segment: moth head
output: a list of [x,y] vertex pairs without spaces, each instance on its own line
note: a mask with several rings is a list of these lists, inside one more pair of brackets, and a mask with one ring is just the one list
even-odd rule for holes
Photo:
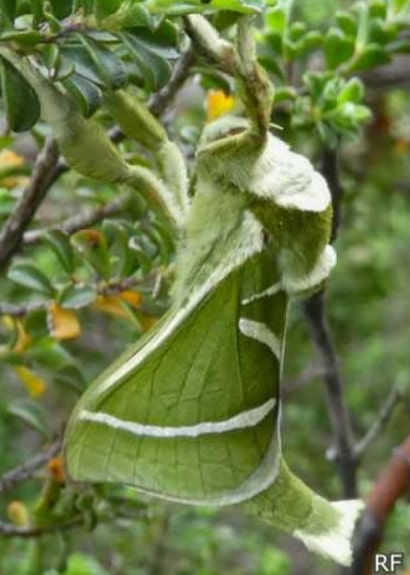
[[240,117],[229,115],[225,115],[206,125],[202,133],[198,147],[197,154],[199,155],[207,151],[208,147],[211,148],[214,143],[223,140],[229,141],[233,137],[242,133],[250,126],[246,119]]

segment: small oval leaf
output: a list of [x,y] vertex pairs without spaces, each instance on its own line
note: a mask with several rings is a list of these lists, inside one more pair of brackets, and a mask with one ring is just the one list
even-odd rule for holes
[[45,295],[52,295],[54,291],[54,288],[49,280],[37,267],[30,263],[17,263],[8,271],[8,278],[12,281],[17,284]]
[[5,60],[1,60],[1,82],[2,94],[4,99],[8,124],[11,130],[18,132],[29,130],[38,120],[40,116],[40,105],[36,93],[17,70]]

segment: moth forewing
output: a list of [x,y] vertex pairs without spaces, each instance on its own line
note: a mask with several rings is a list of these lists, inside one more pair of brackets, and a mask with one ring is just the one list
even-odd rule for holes
[[113,481],[131,484],[166,498],[192,503],[211,503],[216,505],[240,502],[267,488],[274,480],[279,460],[277,424],[279,371],[280,360],[269,346],[250,335],[241,333],[240,325],[242,312],[251,321],[258,323],[263,307],[260,301],[244,306],[241,301],[241,277],[244,270],[234,270],[207,294],[186,319],[161,343],[154,347],[146,357],[134,363],[132,370],[107,392],[100,401],[95,401],[91,411],[83,401],[68,439],[68,464],[70,473],[77,479],[92,481]]

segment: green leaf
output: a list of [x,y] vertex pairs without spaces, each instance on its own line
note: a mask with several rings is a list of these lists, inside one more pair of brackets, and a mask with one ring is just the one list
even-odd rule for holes
[[[272,56],[272,50],[279,55],[282,55],[283,45],[283,40],[281,34],[272,32],[265,36],[265,40],[267,47],[268,51],[267,55],[270,60],[276,60]],[[275,62],[275,66],[278,66],[280,64],[277,62]]]
[[297,22],[292,23],[292,24],[289,29],[289,36],[292,41],[297,41],[303,37],[306,33],[307,25],[302,22],[297,21]]
[[104,20],[103,25],[106,28],[113,30],[125,28],[144,27],[151,29],[153,29],[153,20],[144,4],[135,4],[133,0],[129,0],[121,3],[119,10]]
[[33,46],[37,44],[42,38],[41,34],[35,30],[30,30],[16,31],[7,31],[0,35],[0,40],[3,42],[14,42],[20,44],[22,47],[27,46]]
[[153,222],[150,227],[145,230],[145,233],[149,238],[156,246],[160,256],[161,264],[168,265],[173,254],[175,249],[175,245],[170,236],[157,222]]
[[352,71],[366,70],[380,65],[390,62],[390,56],[388,52],[377,44],[368,44],[364,49],[361,55],[357,57],[352,67]]
[[316,48],[322,44],[323,40],[323,35],[316,31],[310,31],[305,34],[298,44],[299,46],[297,50],[298,54],[303,53]]
[[73,235],[70,240],[72,244],[83,258],[104,278],[108,278],[110,274],[110,262],[106,239],[102,233],[93,229],[88,229],[86,230],[82,230]]
[[387,8],[386,1],[384,0],[371,0],[369,6],[369,15],[371,19],[376,18],[378,18],[385,19],[387,14]]
[[0,0],[0,12],[1,12],[5,15],[9,22],[11,24],[14,20],[16,13],[17,0]]
[[103,232],[107,236],[110,246],[110,252],[113,258],[114,262],[115,275],[121,277],[131,275],[138,267],[138,261],[134,253],[128,247],[129,238],[135,233],[130,222],[122,220],[111,219],[109,220],[105,220],[102,226]]
[[59,47],[55,44],[48,44],[42,48],[41,54],[43,62],[48,69],[53,69],[57,67],[60,56]]
[[337,104],[343,104],[347,102],[359,103],[363,99],[364,95],[364,88],[363,84],[361,80],[357,78],[352,78],[348,80],[339,93],[337,97]]
[[393,12],[397,15],[409,8],[410,4],[409,0],[390,0],[390,4],[392,7]]
[[140,236],[132,236],[128,242],[128,248],[133,252],[136,257],[138,261],[143,274],[146,274],[150,272],[153,264],[150,257],[148,256],[144,245]]
[[94,13],[97,19],[97,20],[101,20],[112,14],[118,10],[122,4],[122,0],[95,0],[94,5]]
[[330,72],[320,73],[322,72],[309,72],[304,74],[303,79],[304,82],[308,88],[309,92],[314,103],[316,103],[321,99],[326,86],[329,82],[335,78],[334,73]]
[[39,403],[30,399],[20,399],[12,402],[8,407],[7,411],[11,414],[17,417],[23,421],[46,438],[50,438],[50,432],[48,424],[49,417],[43,406]]
[[355,49],[355,44],[352,38],[345,36],[338,28],[331,28],[325,37],[324,46],[325,55],[327,64],[330,69],[334,69],[351,58],[353,56]]
[[371,112],[367,106],[354,104],[353,102],[346,102],[331,112],[325,115],[326,119],[330,120],[335,127],[342,130],[356,130],[359,124],[368,121],[371,117]]
[[85,117],[89,117],[96,112],[101,105],[103,97],[101,89],[93,82],[86,79],[78,74],[74,73],[62,81],[63,85],[76,101],[80,108],[82,113]]
[[278,33],[282,36],[286,26],[286,14],[284,9],[277,7],[267,13],[266,18],[266,23],[270,31]]
[[211,0],[207,1],[201,0],[186,0],[182,2],[176,2],[173,0],[147,0],[145,4],[148,10],[153,14],[159,14],[180,15],[211,10],[230,10],[245,13],[261,12],[265,8],[266,4],[263,0]]
[[291,562],[287,554],[275,548],[269,547],[263,553],[260,559],[260,563],[257,570],[258,575],[290,575],[291,571]]
[[75,285],[71,284],[62,289],[58,297],[58,302],[63,308],[68,309],[75,309],[85,307],[94,303],[96,298],[96,294],[95,290],[91,287],[86,285]]
[[49,0],[53,10],[54,15],[61,20],[65,18],[71,14],[73,7],[73,0]]
[[72,273],[74,269],[74,255],[72,247],[66,234],[58,230],[52,230],[46,232],[42,237],[43,241],[50,246],[63,268],[69,273]]
[[54,293],[54,289],[48,278],[34,265],[30,263],[16,263],[8,272],[8,278],[15,283],[29,289],[49,296]]
[[357,20],[352,13],[344,11],[338,11],[336,14],[336,20],[338,27],[342,30],[344,34],[351,37],[356,38],[358,27]]
[[383,46],[395,40],[398,36],[398,28],[396,24],[387,22],[387,23],[379,19],[373,19],[370,24],[369,39],[370,43],[381,44],[379,45]]
[[73,362],[71,355],[64,348],[61,344],[52,337],[48,336],[44,336],[41,340],[37,340],[26,352],[26,356],[30,362],[35,362],[43,367],[53,371]]
[[86,36],[78,35],[94,66],[100,78],[101,78],[105,85],[114,90],[123,86],[127,79],[126,71],[123,63],[115,53],[94,41],[92,38]]
[[63,366],[63,367],[56,371],[54,378],[55,383],[72,389],[80,394],[85,390],[87,383],[85,378],[80,369],[74,364]]
[[32,15],[33,13],[33,27],[37,27],[39,24],[42,18],[43,14],[43,9],[42,0],[30,0]]
[[18,132],[29,130],[38,120],[40,116],[40,105],[36,93],[17,70],[5,60],[1,60],[1,89],[5,104],[7,118],[8,124],[11,130]]
[[64,575],[109,575],[108,573],[92,556],[78,553],[74,553],[70,555],[67,570]]
[[275,90],[275,95],[274,102],[277,103],[289,100],[295,100],[297,97],[297,92],[295,88],[288,86],[282,86],[284,87],[280,87]]
[[104,83],[97,71],[96,72],[95,66],[86,48],[83,45],[76,44],[72,45],[64,45],[60,48],[61,60],[60,66],[65,67],[70,66],[74,68],[75,73],[83,77],[89,81],[103,87]]
[[141,71],[146,84],[147,89],[150,91],[156,90],[166,83],[169,78],[171,71],[171,66],[166,58],[173,57],[176,53],[174,49],[166,46],[162,47],[153,43],[151,39],[145,35],[139,29],[138,34],[122,33],[121,36],[136,64]]

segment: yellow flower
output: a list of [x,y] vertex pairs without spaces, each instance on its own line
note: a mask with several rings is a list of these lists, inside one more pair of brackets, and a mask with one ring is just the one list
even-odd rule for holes
[[210,122],[229,112],[234,108],[235,104],[235,98],[221,90],[211,90],[207,96],[207,121]]

